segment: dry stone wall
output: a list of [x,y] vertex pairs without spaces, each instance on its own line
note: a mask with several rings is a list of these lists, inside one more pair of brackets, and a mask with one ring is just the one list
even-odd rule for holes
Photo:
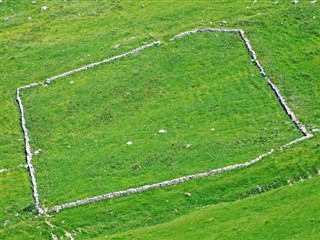
[[[83,199],[53,207],[45,211],[47,212],[57,212],[63,209],[70,208],[103,200],[137,193],[157,188],[173,185],[194,179],[218,174],[236,169],[248,167],[276,151],[272,148],[270,151],[261,155],[250,161],[244,163],[232,165],[206,172],[186,176],[174,179],[130,189],[108,193],[101,195]],[[304,136],[279,147],[279,150],[314,136],[308,132],[306,128],[298,119],[286,103],[279,90],[267,76],[262,66],[258,60],[256,54],[252,48],[249,41],[245,36],[244,31],[240,29],[220,29],[206,28],[204,29],[197,29],[181,33],[170,39],[172,41],[185,36],[193,34],[209,32],[232,33],[239,34],[244,43],[246,48],[259,70],[262,76],[267,82],[272,90],[275,94],[280,104],[286,113]],[[26,159],[30,175],[35,203],[38,214],[43,214],[45,210],[41,209],[35,173],[35,170],[32,164],[32,154],[24,111],[23,104],[20,93],[23,89],[30,88],[42,85],[42,83],[34,83],[21,87],[16,90],[16,97],[19,107],[21,119],[21,127],[24,135]],[[47,79],[44,81],[48,84],[58,79],[78,72],[83,71],[102,64],[111,62],[130,55],[135,54],[149,47],[160,45],[161,41],[157,41],[140,47],[126,53],[84,66],[55,76]]]

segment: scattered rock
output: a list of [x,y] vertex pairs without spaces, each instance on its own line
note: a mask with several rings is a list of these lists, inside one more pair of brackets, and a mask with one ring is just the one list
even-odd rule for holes
[[31,4],[35,5],[36,3],[36,1],[32,1]]
[[10,221],[9,220],[5,220],[3,226],[5,227],[10,224]]
[[211,131],[215,131],[215,128],[211,128]]
[[32,17],[28,17],[27,20],[32,20]]
[[287,184],[290,185],[292,185],[292,181],[291,180],[287,180]]
[[9,169],[0,169],[0,173],[5,172],[9,171],[7,170]]
[[223,21],[219,24],[222,26],[228,25],[227,24],[227,22],[225,21]]
[[293,0],[293,4],[298,4],[299,2],[299,0]]
[[320,130],[320,129],[312,129],[312,132],[319,132]]
[[133,144],[130,140],[129,142],[128,140],[127,145],[132,145]]
[[310,2],[310,4],[314,4],[318,1],[316,0],[314,0]]
[[46,6],[44,6],[40,8],[41,11],[45,11],[49,8]]
[[2,19],[5,21],[9,21],[10,19],[10,17],[6,17]]
[[118,44],[116,45],[112,48],[116,49],[120,48],[120,45]]
[[185,144],[184,147],[187,148],[191,147],[193,145],[191,144]]
[[190,192],[186,192],[184,193],[186,197],[191,197],[192,194]]
[[73,84],[74,82],[75,81],[70,81],[70,84]]
[[163,134],[167,133],[166,130],[162,129],[158,131],[159,134]]
[[18,167],[25,168],[29,167],[28,166],[27,164],[19,164]]
[[38,149],[33,153],[36,155],[38,155],[42,150],[43,149]]

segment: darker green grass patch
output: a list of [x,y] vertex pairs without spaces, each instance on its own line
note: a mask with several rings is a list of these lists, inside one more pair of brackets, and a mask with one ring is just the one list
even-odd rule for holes
[[[26,115],[33,150],[42,149],[39,155],[34,155],[34,164],[37,170],[40,197],[44,205],[54,205],[105,193],[158,182],[251,160],[261,154],[297,138],[300,134],[280,106],[273,93],[260,75],[239,37],[235,34],[208,33],[189,36],[148,49],[135,55],[58,80],[47,87],[37,87],[23,92]],[[157,132],[161,129],[166,129],[165,135]],[[127,145],[130,140],[133,144]]]

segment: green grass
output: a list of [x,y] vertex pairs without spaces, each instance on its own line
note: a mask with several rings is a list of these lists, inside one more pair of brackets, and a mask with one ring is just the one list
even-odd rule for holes
[[[259,1],[254,5],[251,1],[220,1],[216,3],[204,1],[194,3],[190,1],[174,1],[169,3],[165,1],[146,2],[108,1],[37,1],[36,6],[26,1],[3,1],[0,5],[0,44],[1,64],[0,138],[1,168],[14,169],[0,175],[1,181],[0,222],[2,239],[49,239],[51,230],[61,237],[64,228],[70,232],[76,231],[76,239],[86,239],[124,232],[140,227],[149,226],[171,221],[180,216],[190,213],[203,206],[242,199],[257,192],[256,185],[261,185],[268,189],[286,185],[287,180],[297,181],[302,176],[314,175],[320,167],[319,152],[319,135],[266,158],[260,163],[249,168],[203,179],[194,180],[174,187],[170,187],[63,211],[52,216],[51,220],[57,227],[52,230],[44,223],[44,217],[36,218],[31,211],[33,203],[27,171],[15,167],[25,163],[22,136],[19,126],[19,115],[14,96],[16,88],[34,81],[42,81],[47,78],[68,70],[121,53],[155,40],[165,40],[182,31],[204,27],[219,27],[220,22],[226,20],[228,28],[242,28],[245,32],[265,69],[267,74],[280,89],[292,109],[300,120],[307,125],[308,129],[320,128],[320,113],[319,104],[320,94],[319,43],[319,11],[318,4],[311,5],[307,1],[294,5],[290,2],[283,1],[278,3]],[[309,215],[303,215],[304,209],[298,209],[294,215],[299,217],[296,222],[302,225]],[[290,236],[290,230],[276,225],[274,229]],[[50,8],[43,13],[38,10],[44,4]],[[183,192],[192,192],[192,198],[186,198]],[[295,199],[293,193],[287,196],[288,200]],[[311,210],[317,203],[309,202]],[[11,221],[6,227],[2,224],[7,220]],[[3,17],[10,17],[10,21],[3,21]],[[253,236],[254,232],[248,232],[248,237]],[[119,43],[120,49],[112,48]],[[261,205],[265,201],[261,194]],[[26,20],[30,15],[33,20]]]
[[[304,182],[297,183],[293,186],[282,188],[260,195],[248,198],[244,200],[204,207],[188,215],[177,218],[176,220],[150,227],[141,228],[121,234],[105,236],[96,239],[233,239],[264,239],[268,238],[273,239],[318,239],[320,232],[319,228],[320,220],[320,209],[314,203],[318,202],[320,191],[320,177],[316,176],[315,178]],[[304,219],[303,223],[300,219]]]
[[[37,172],[41,199],[45,205],[59,204],[95,195],[158,182],[250,160],[261,154],[295,139],[301,135],[284,112],[270,89],[253,64],[239,36],[235,34],[208,34],[189,36],[161,46],[152,48],[131,57],[59,80],[46,88],[41,87],[24,91],[23,97],[32,148],[44,150],[33,159]],[[167,134],[158,134],[159,130],[165,128]],[[125,144],[129,141],[133,141],[132,147]],[[188,148],[184,147],[188,144],[193,144]]]

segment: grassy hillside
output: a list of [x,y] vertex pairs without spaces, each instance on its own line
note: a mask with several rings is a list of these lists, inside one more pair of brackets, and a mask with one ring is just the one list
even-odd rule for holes
[[[293,140],[301,135],[285,114],[256,67],[251,63],[250,58],[240,37],[235,34],[218,34],[209,33],[190,36],[146,50],[136,55],[62,79],[46,87],[40,87],[23,92],[22,96],[25,101],[25,108],[33,149],[43,149],[34,159],[42,199],[45,206],[59,204],[109,192],[122,190],[163,181],[251,160],[259,155]],[[165,129],[165,134],[158,134],[160,129]],[[127,141],[132,141],[133,145],[127,146]]]
[[[57,235],[62,236],[65,230],[73,233],[76,238],[84,239],[124,232],[139,227],[168,222],[179,216],[187,214],[202,206],[225,202],[231,202],[260,192],[256,185],[263,186],[264,192],[287,184],[287,180],[295,181],[316,174],[320,168],[319,151],[319,139],[317,131],[314,138],[278,152],[252,167],[204,179],[200,179],[179,185],[63,211],[48,218],[56,227],[53,229],[44,223],[45,217],[35,217],[32,211],[33,203],[27,170],[18,166],[25,163],[22,137],[17,106],[14,98],[16,88],[34,81],[40,81],[65,71],[124,52],[156,40],[167,42],[169,38],[182,31],[204,27],[220,27],[221,21],[227,21],[227,28],[241,28],[245,31],[268,75],[280,89],[292,109],[309,130],[320,128],[320,116],[319,101],[320,97],[319,40],[319,10],[318,3],[312,5],[307,1],[294,5],[289,2],[258,2],[254,4],[250,1],[220,1],[216,3],[204,1],[194,3],[190,1],[156,1],[152,2],[136,1],[39,1],[35,4],[25,1],[9,1],[3,0],[0,4],[1,11],[0,40],[1,65],[0,138],[1,168],[10,170],[0,174],[1,184],[0,218],[2,236],[6,239],[48,239],[52,231]],[[48,6],[48,10],[40,12],[40,6]],[[302,216],[303,209],[299,209],[295,216]],[[60,84],[63,89],[63,83],[52,84],[52,90]],[[148,54],[141,53],[141,58],[148,58]],[[262,194],[257,201],[265,202]],[[76,191],[81,190],[81,186],[74,185]],[[190,192],[192,197],[186,197],[184,192]],[[98,72],[107,74],[113,74],[103,72],[104,65]],[[300,217],[297,221],[304,222],[304,218]],[[132,71],[141,69],[137,65]],[[74,81],[75,86],[82,80]],[[225,66],[218,71],[227,70]],[[42,189],[49,194],[55,193]],[[71,83],[66,80],[65,86]],[[163,49],[171,49],[166,45]],[[51,102],[57,100],[48,98]],[[315,180],[309,184],[315,184]]]
[[[319,226],[320,222],[320,210],[316,203],[318,201],[320,193],[320,186],[319,175],[313,179],[298,183],[290,187],[284,187],[267,193],[231,203],[227,203],[204,207],[190,214],[178,218],[171,222],[150,227],[142,228],[122,234],[108,236],[107,239],[208,239],[264,239],[268,238],[275,239],[318,239],[320,232]],[[98,239],[105,239],[104,236]],[[305,219],[302,223],[300,219]]]

